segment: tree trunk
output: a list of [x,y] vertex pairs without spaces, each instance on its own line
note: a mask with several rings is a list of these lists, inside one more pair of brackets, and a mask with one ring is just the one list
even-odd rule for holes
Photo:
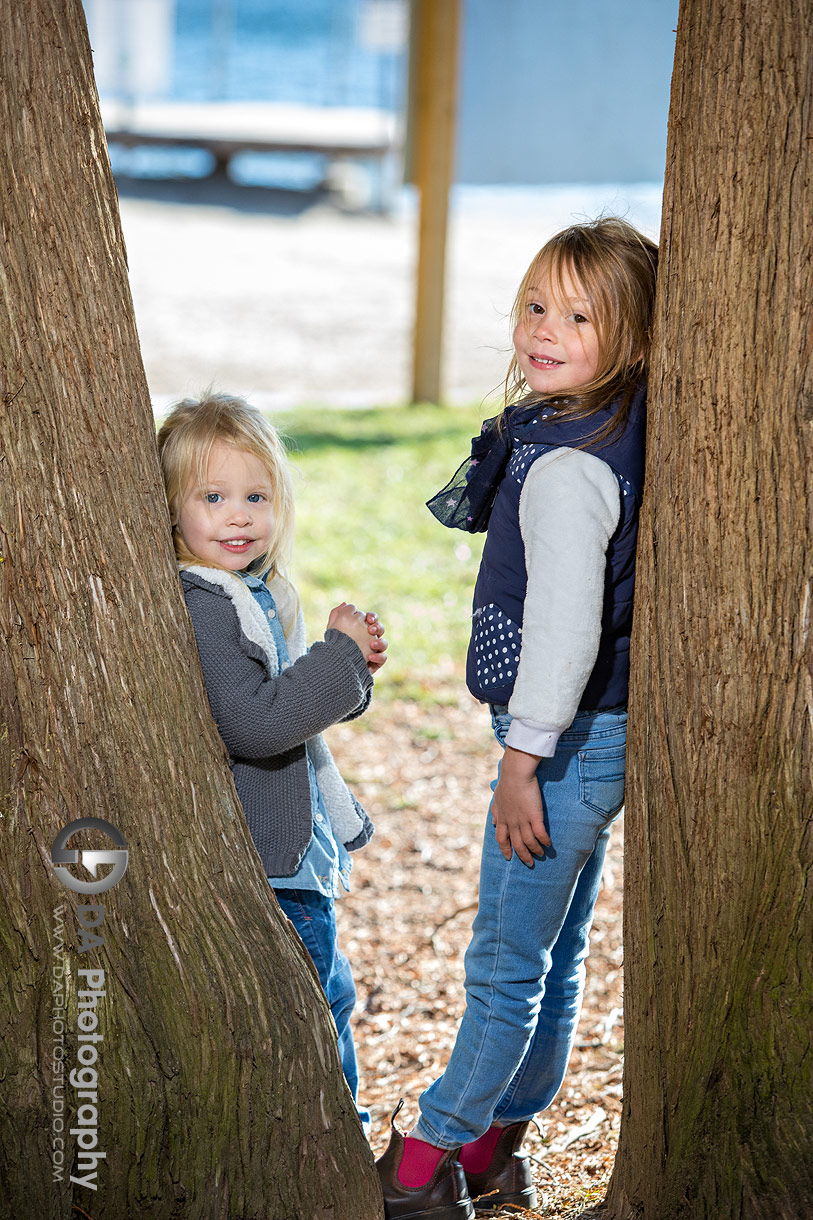
[[[330,1014],[314,973],[271,895],[234,793],[224,750],[212,722],[175,568],[118,219],[80,0],[0,0],[0,221],[0,714],[0,989],[0,1067],[3,1095],[0,1213],[27,1220],[89,1215],[95,1220],[184,1217],[206,1220],[373,1220],[382,1214],[373,1162],[341,1073]],[[96,897],[62,884],[50,858],[59,829],[87,816],[106,820],[125,838],[130,856],[125,875]],[[110,839],[93,831],[67,845],[110,849]],[[95,884],[78,864],[67,873]]]
[[813,985],[811,893],[805,877],[811,861],[811,683],[810,602],[813,423],[810,131],[813,61],[813,10],[808,0],[682,0],[672,92],[648,441],[648,487],[638,564],[625,881],[626,1069],[621,1140],[608,1203],[611,1216],[666,1220],[800,1220],[813,1214],[813,1089],[811,1085],[810,1014]]

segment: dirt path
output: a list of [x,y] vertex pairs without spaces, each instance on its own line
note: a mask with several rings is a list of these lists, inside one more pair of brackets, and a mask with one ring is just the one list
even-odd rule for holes
[[[407,195],[393,215],[345,214],[327,202],[254,188],[237,188],[211,180],[190,184],[120,182],[120,204],[138,327],[148,380],[157,407],[209,385],[249,396],[264,409],[302,404],[375,405],[404,403],[410,392],[416,227],[414,202]],[[449,402],[477,403],[501,386],[508,363],[508,317],[516,288],[532,255],[556,229],[605,210],[624,213],[656,237],[659,222],[660,186],[573,186],[532,190],[472,188],[456,192],[448,243],[444,383]]]

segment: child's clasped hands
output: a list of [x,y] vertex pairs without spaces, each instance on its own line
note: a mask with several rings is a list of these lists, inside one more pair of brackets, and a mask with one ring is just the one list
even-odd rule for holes
[[363,612],[351,603],[343,602],[330,611],[327,627],[339,630],[353,639],[364,655],[368,670],[373,674],[382,667],[386,660],[387,641],[384,637],[384,628],[375,612]]

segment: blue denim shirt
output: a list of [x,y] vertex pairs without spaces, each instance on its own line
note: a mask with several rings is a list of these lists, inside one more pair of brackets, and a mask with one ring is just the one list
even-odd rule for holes
[[[284,877],[268,877],[269,882],[274,889],[299,889],[315,891],[333,899],[340,895],[340,886],[349,891],[349,879],[352,861],[344,846],[335,839],[319,788],[314,767],[308,757],[308,765],[313,823],[313,836],[295,875]],[[290,664],[284,633],[271,592],[263,580],[248,572],[238,573],[250,590],[266,616],[283,668]]]

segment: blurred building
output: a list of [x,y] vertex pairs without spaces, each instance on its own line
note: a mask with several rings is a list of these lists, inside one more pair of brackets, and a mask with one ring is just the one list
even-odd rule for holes
[[457,179],[466,183],[634,182],[663,180],[669,96],[679,0],[464,0],[464,16]]
[[[475,184],[525,184],[657,181],[663,177],[668,103],[678,0],[462,0],[457,182]],[[257,102],[306,107],[402,112],[405,106],[409,0],[85,0],[99,91],[106,100],[123,104]],[[325,176],[318,156],[270,154],[245,160],[238,178],[305,186]],[[161,172],[155,159],[129,157],[127,172]],[[182,163],[177,149],[162,161],[167,174]]]

